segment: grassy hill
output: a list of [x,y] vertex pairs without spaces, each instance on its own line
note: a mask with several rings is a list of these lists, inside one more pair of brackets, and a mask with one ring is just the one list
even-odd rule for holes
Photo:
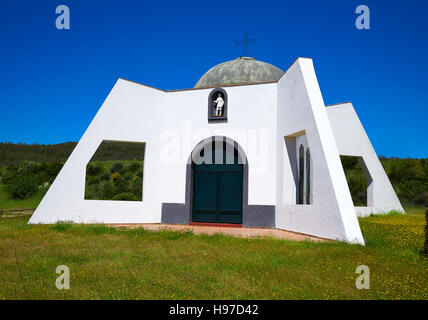
[[[26,144],[0,143],[0,166],[18,165],[25,161],[42,163],[61,162],[65,162],[77,144],[76,142],[66,142],[64,143],[48,145],[38,144]],[[101,145],[92,161],[117,160],[121,160],[144,159],[144,148],[136,148],[131,144],[116,142],[107,142],[107,141]]]
[[47,163],[52,162],[65,162],[73,150],[77,143],[75,142],[67,142],[63,143],[50,145],[32,144],[33,145],[25,144],[0,143],[0,166],[7,166],[15,164],[19,164],[24,161],[41,162]]

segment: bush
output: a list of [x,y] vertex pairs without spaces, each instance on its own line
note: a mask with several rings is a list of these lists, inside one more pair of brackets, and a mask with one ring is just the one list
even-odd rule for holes
[[113,200],[120,198],[119,200],[141,201],[142,187],[142,178],[138,177],[137,172],[141,169],[142,164],[135,161],[125,165],[123,162],[117,162],[113,163],[108,171],[102,168],[101,173],[97,168],[101,164],[89,164],[87,169],[85,193],[85,199],[100,200]]
[[87,179],[87,185],[90,185],[99,184],[101,181],[99,177],[91,177]]
[[10,166],[3,172],[2,177],[2,183],[6,185],[12,182],[17,175],[19,174],[18,171],[19,167],[15,165],[11,165],[13,166]]
[[139,199],[133,194],[129,192],[125,192],[115,195],[112,200],[117,200],[134,201],[138,201]]
[[116,190],[120,193],[129,192],[129,181],[123,180],[125,179],[119,179],[121,180],[117,180],[115,184],[116,188]]
[[124,180],[127,181],[131,181],[132,177],[133,179],[133,174],[131,172],[127,172],[123,177]]
[[101,181],[108,181],[112,178],[111,177],[110,173],[106,172],[102,174],[100,178]]
[[414,197],[414,203],[416,203],[418,205],[424,206],[428,206],[428,192],[422,192],[418,194]]
[[101,200],[101,192],[100,185],[98,184],[94,184],[92,185],[87,185],[85,189],[85,199],[92,200]]
[[121,176],[119,172],[115,172],[114,174],[113,172],[112,178],[113,182],[116,182],[120,180],[121,178]]
[[57,162],[52,162],[54,163],[49,163],[46,168],[45,172],[51,183],[56,177],[62,168],[63,167],[63,163]]
[[37,174],[39,171],[40,165],[36,163],[28,161],[27,163],[27,161],[22,164],[21,169],[22,170],[33,175]]
[[103,199],[108,200],[108,199],[112,199],[117,193],[116,187],[114,185],[111,181],[106,183],[102,186],[102,189]]
[[104,171],[104,169],[102,165],[97,163],[98,164],[93,164],[89,163],[87,166],[87,171],[86,171],[88,176],[96,176],[100,174]]
[[84,199],[89,200],[94,200],[94,199],[91,194],[89,190],[86,188],[85,189]]
[[124,166],[122,162],[116,162],[111,166],[110,171],[112,173],[113,173],[121,171]]
[[141,200],[142,194],[142,182],[143,184],[142,178],[135,176],[132,182],[130,187],[130,191],[140,200]]
[[32,195],[36,193],[38,185],[37,183],[37,179],[35,176],[27,175],[19,175],[12,178],[6,186],[6,189],[11,199],[23,199]]
[[140,168],[142,164],[140,162],[134,161],[136,162],[132,162],[124,167],[122,170],[124,172],[134,173],[138,171]]

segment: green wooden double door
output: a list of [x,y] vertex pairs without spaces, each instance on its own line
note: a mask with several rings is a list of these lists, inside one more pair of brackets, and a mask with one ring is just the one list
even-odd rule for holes
[[227,151],[223,149],[223,163],[214,163],[215,152],[212,152],[213,164],[205,164],[193,165],[193,181],[192,222],[222,223],[242,224],[243,185],[243,164],[238,164],[236,150],[234,151],[233,164],[227,164],[225,160]]

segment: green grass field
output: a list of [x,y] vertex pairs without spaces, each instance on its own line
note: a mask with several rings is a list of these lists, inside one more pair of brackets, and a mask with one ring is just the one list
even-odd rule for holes
[[[428,299],[428,261],[421,258],[420,251],[423,246],[425,218],[422,209],[407,209],[408,215],[374,216],[360,219],[360,224],[367,243],[366,247],[336,242],[320,243],[284,241],[271,238],[245,239],[218,235],[212,236],[167,231],[155,232],[140,230],[118,230],[97,225],[88,226],[67,224],[47,225],[27,225],[28,217],[4,218],[0,220],[0,299]],[[55,270],[58,265],[67,265],[71,270],[70,290],[58,290],[55,286],[56,275]],[[355,285],[357,265],[363,265],[370,267],[370,290],[358,290]]]

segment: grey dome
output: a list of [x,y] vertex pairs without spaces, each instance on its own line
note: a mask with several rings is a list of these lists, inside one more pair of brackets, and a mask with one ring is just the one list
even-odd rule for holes
[[275,81],[279,80],[283,74],[283,71],[273,65],[248,57],[239,57],[239,58],[222,63],[215,66],[205,73],[196,84],[194,88],[210,87],[235,84],[252,83]]

